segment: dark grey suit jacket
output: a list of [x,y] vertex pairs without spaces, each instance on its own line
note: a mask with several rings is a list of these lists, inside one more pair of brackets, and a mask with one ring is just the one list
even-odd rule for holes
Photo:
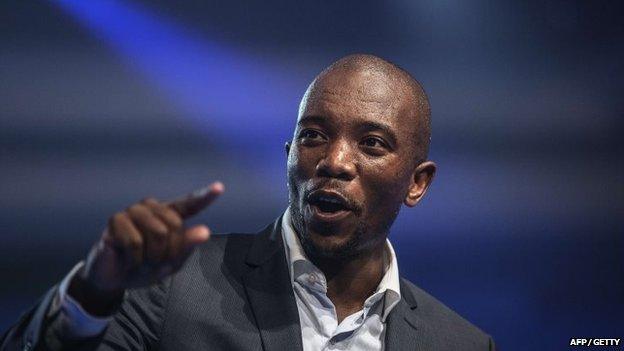
[[[302,350],[302,340],[297,307],[290,281],[288,267],[282,240],[280,219],[257,234],[238,234],[216,235],[194,252],[181,270],[158,285],[129,292],[122,306],[103,334],[94,338],[78,342],[62,339],[56,313],[51,313],[50,307],[57,288],[51,289],[42,300],[2,337],[0,350],[101,350],[132,350],[155,349],[164,351],[201,350],[262,350],[269,351]],[[422,290],[406,280],[401,279],[401,300],[388,316],[385,346],[385,350],[446,350],[477,351],[494,350],[494,344],[491,338]]]

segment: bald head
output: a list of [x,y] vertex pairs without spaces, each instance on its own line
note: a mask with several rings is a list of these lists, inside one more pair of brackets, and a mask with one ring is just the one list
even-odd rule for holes
[[[382,252],[389,229],[403,204],[412,207],[419,202],[431,182],[436,169],[435,163],[427,159],[430,132],[429,105],[423,89],[409,74],[395,65],[372,55],[352,55],[335,62],[316,77],[307,90],[302,100],[292,142],[286,144],[290,209],[293,225],[308,256],[336,258],[356,257],[373,252]],[[336,200],[326,208],[323,195]]]
[[411,131],[411,137],[417,162],[426,160],[428,152],[431,134],[430,107],[428,99],[421,85],[406,71],[394,64],[376,56],[364,54],[356,54],[344,57],[332,64],[321,72],[313,81],[308,88],[301,102],[299,112],[299,118],[301,118],[308,104],[319,99],[323,95],[335,95],[340,88],[343,98],[345,90],[355,101],[360,100],[374,102],[380,106],[380,112],[387,114],[395,114],[394,118],[399,118],[403,126]]

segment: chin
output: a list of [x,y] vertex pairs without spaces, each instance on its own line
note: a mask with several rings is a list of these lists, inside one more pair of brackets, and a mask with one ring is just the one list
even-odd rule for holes
[[[306,254],[310,259],[315,257],[322,258],[343,259],[357,256],[367,251],[371,243],[366,238],[368,237],[366,228],[368,227],[357,215],[353,214],[341,220],[328,222],[317,220],[312,216],[308,206],[296,206],[291,205],[291,216],[296,233]],[[300,210],[303,207],[304,211]]]
[[361,252],[360,248],[359,237],[357,233],[344,234],[338,235],[326,232],[319,233],[311,229],[306,229],[306,234],[300,236],[301,243],[307,255],[313,257],[333,258],[336,259],[351,257],[356,256]]

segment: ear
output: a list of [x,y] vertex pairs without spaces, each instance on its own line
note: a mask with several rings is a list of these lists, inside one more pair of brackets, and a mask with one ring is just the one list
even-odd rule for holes
[[408,189],[408,192],[404,201],[405,205],[412,207],[416,205],[424,195],[432,181],[437,168],[436,164],[431,161],[426,161],[419,164],[414,171],[412,178],[412,181]]
[[286,156],[288,157],[291,145],[291,143],[290,142],[286,142],[285,144],[285,148]]

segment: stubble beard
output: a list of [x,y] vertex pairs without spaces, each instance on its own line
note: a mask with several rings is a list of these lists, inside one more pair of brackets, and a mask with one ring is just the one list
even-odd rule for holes
[[[311,238],[303,216],[302,208],[303,204],[298,195],[291,191],[289,198],[289,207],[292,224],[296,234],[308,258],[314,261],[314,259],[328,259],[340,261],[345,260],[349,260],[360,257],[369,253],[378,243],[374,240],[366,240],[367,237],[376,237],[367,234],[368,225],[364,220],[358,219],[354,235],[350,236],[349,240],[339,245],[327,246],[323,247],[315,244]],[[387,233],[393,221],[391,221],[387,227],[385,233]]]

